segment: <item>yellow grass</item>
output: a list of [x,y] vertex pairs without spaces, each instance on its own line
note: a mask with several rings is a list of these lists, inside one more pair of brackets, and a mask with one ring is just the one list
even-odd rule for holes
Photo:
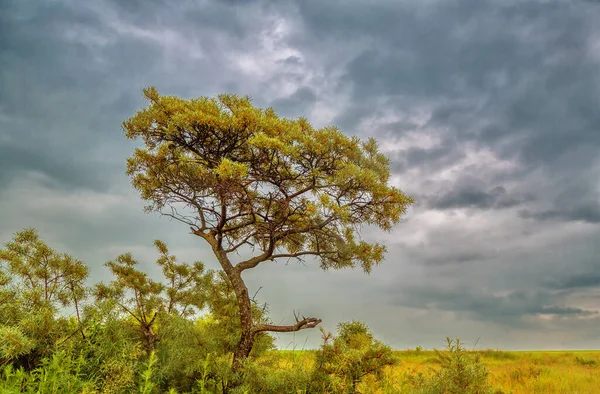
[[[483,363],[487,366],[490,372],[490,382],[494,388],[501,389],[504,393],[521,394],[544,394],[600,394],[600,351],[515,351],[484,350],[473,352],[479,354]],[[439,368],[434,351],[396,351],[401,360],[401,365],[388,369],[384,377],[384,389],[373,390],[376,385],[373,379],[367,379],[361,386],[361,392],[378,393],[402,393],[402,383],[405,379],[405,374]],[[283,368],[310,368],[314,360],[314,353],[310,351],[277,351],[270,355],[278,359],[279,366]]]

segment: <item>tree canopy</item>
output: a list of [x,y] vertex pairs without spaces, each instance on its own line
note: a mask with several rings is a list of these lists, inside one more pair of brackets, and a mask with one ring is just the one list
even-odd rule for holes
[[141,139],[145,146],[137,149],[126,165],[134,186],[148,203],[146,210],[160,212],[188,225],[193,233],[208,242],[234,289],[238,302],[242,332],[239,346],[234,356],[234,364],[248,356],[256,334],[265,331],[294,331],[317,326],[322,320],[315,318],[296,317],[296,324],[285,326],[261,324],[253,320],[249,294],[240,273],[267,261],[313,257],[323,269],[360,266],[367,273],[384,258],[385,245],[363,240],[359,230],[364,226],[374,226],[388,232],[399,221],[413,199],[390,185],[389,159],[379,151],[375,140],[362,141],[356,137],[348,137],[335,127],[313,128],[306,118],[288,119],[279,117],[272,108],[262,109],[253,106],[249,98],[224,93],[216,98],[204,97],[189,99],[160,95],[153,86],[143,90],[149,105],[122,124],[126,135],[129,139]]
[[[171,96],[161,96],[154,87],[143,90],[150,105],[125,122],[124,127],[127,138],[142,139],[146,146],[137,150],[128,161],[128,174],[132,176],[133,185],[149,203],[147,209],[160,211],[190,225],[194,233],[208,240],[217,252],[228,255],[245,246],[261,252],[248,260],[239,262],[235,268],[241,272],[268,260],[312,255],[318,258],[323,268],[341,268],[359,265],[367,272],[384,257],[385,247],[378,243],[368,243],[357,237],[357,230],[364,225],[373,225],[389,231],[414,200],[389,184],[389,160],[380,152],[374,139],[362,142],[356,137],[349,138],[334,127],[314,129],[304,117],[293,120],[278,117],[271,107],[265,110],[253,107],[248,97],[241,98],[234,95],[219,95],[217,99],[209,98],[184,99]],[[178,205],[191,208],[192,216],[177,210]]]

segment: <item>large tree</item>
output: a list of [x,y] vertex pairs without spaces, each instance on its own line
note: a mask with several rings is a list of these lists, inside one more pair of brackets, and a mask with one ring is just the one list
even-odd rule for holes
[[317,326],[322,320],[312,317],[297,317],[292,325],[270,325],[253,321],[251,300],[241,273],[267,261],[312,258],[324,269],[360,266],[367,273],[384,258],[385,246],[364,241],[360,234],[361,226],[375,226],[388,232],[397,223],[413,200],[397,188],[389,186],[389,160],[380,152],[374,139],[363,142],[356,137],[348,138],[335,127],[313,128],[305,118],[287,119],[278,117],[272,108],[262,109],[253,106],[249,97],[222,94],[215,98],[186,99],[160,95],[153,86],[143,90],[149,105],[122,124],[126,135],[129,139],[141,139],[146,147],[137,149],[126,165],[133,185],[149,203],[146,210],[159,212],[189,225],[193,234],[207,241],[234,289],[238,303],[242,334],[234,355],[234,367],[238,367],[251,351],[256,333],[262,332],[291,332]]

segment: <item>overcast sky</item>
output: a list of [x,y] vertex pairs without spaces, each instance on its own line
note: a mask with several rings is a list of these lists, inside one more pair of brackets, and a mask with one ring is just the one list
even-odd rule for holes
[[[269,303],[273,322],[291,323],[294,310],[323,319],[323,327],[332,331],[340,320],[364,319],[378,338],[396,348],[443,346],[444,336],[460,336],[467,344],[485,348],[529,349],[600,348],[600,59],[600,2],[589,0],[546,0],[234,1],[80,1],[0,0],[0,244],[9,241],[16,231],[34,226],[52,247],[82,259],[91,267],[91,282],[110,279],[104,263],[129,250],[155,275],[153,239],[165,240],[173,253],[188,262],[203,260],[210,269],[219,267],[206,246],[183,225],[142,211],[143,203],[125,175],[125,161],[136,145],[124,138],[120,123],[145,105],[140,89],[153,84],[164,94],[192,97],[231,93],[251,96],[258,107],[273,106],[281,116],[306,116],[314,126],[336,125],[347,135],[374,136],[391,160],[394,184],[418,200],[393,232],[366,234],[388,244],[387,259],[368,276],[357,270],[323,272],[312,265],[266,263],[246,275],[251,295],[261,286],[257,299]],[[280,347],[311,347],[319,344],[319,331],[279,335]]]

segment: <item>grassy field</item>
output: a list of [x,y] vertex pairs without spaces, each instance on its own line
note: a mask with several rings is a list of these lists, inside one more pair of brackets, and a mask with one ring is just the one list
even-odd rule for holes
[[[504,393],[523,394],[527,393],[570,394],[589,394],[600,393],[600,351],[516,351],[483,350],[472,352],[480,356],[481,361],[486,365],[490,372],[489,380],[495,388],[501,389]],[[386,389],[373,390],[369,379],[362,383],[360,388],[362,393],[402,393],[402,384],[407,373],[427,372],[438,367],[437,355],[432,351],[407,350],[396,352],[401,360],[401,364],[386,371],[384,379]],[[311,368],[315,354],[310,351],[278,351],[267,357],[278,357],[281,368]]]

